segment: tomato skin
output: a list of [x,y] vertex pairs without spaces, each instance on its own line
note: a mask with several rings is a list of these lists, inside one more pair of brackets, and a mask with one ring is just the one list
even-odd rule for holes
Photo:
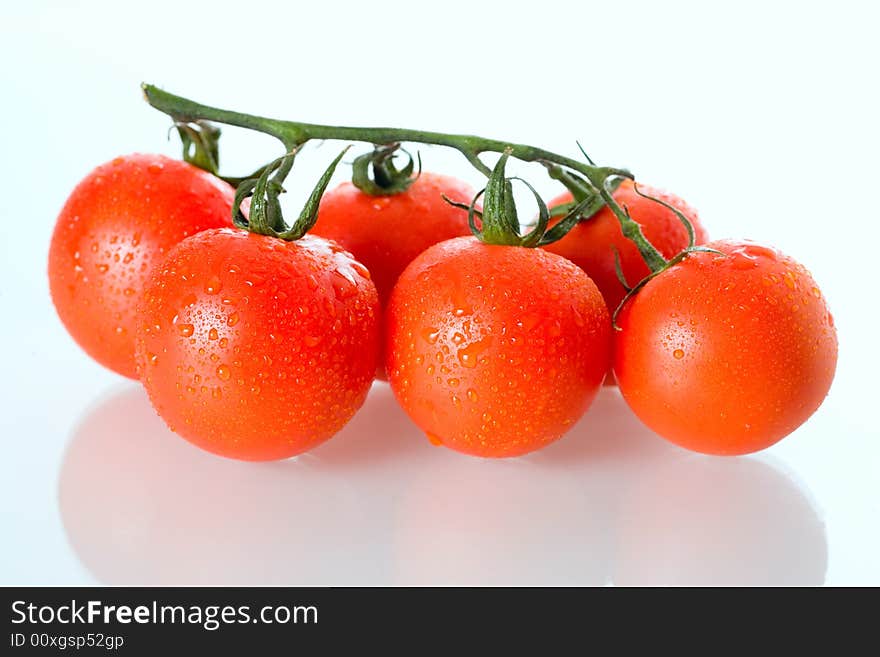
[[186,237],[206,229],[230,225],[234,189],[212,175],[189,164],[160,155],[134,154],[117,158],[96,168],[79,183],[65,203],[55,226],[49,251],[48,268],[51,295],[59,316],[71,336],[94,360],[126,377],[137,378],[134,356],[135,309],[153,266],[174,245]]
[[470,235],[466,212],[445,202],[441,195],[445,195],[455,201],[469,204],[476,193],[469,185],[452,177],[424,171],[406,191],[390,196],[371,196],[361,191],[350,182],[345,182],[325,194],[321,200],[317,222],[310,233],[334,240],[350,252],[369,269],[379,295],[380,303],[384,306],[387,302],[394,284],[408,264],[423,251],[434,244],[454,237]]
[[201,448],[220,455],[243,460],[270,460],[287,458],[317,446],[340,430],[362,405],[375,373],[379,335],[377,294],[366,269],[335,243],[313,236],[290,242],[233,229],[214,229],[188,238],[172,249],[147,288],[138,315],[138,360],[142,381],[157,412],[174,431]]
[[610,317],[596,286],[582,270],[563,258],[538,249],[485,245],[472,236],[445,241],[426,250],[409,265],[395,286],[386,313],[386,366],[390,384],[400,404],[418,426],[435,442],[465,453],[485,457],[517,456],[538,449],[561,437],[590,405],[608,368],[610,351]]
[[[629,284],[633,286],[651,273],[636,246],[623,236],[618,219],[608,207],[604,206],[590,219],[579,223],[562,239],[543,248],[565,257],[584,269],[600,289],[609,309],[613,312],[627,293],[616,276],[613,246],[620,255],[621,268]],[[640,225],[645,236],[666,258],[672,258],[688,246],[688,235],[685,227],[674,213],[661,205],[637,194],[632,181],[626,179],[612,195],[618,204],[628,209],[632,218]],[[700,222],[697,212],[681,199],[664,191],[639,183],[638,188],[643,193],[660,199],[681,211],[693,224],[697,244],[708,242],[708,235]],[[548,203],[550,208],[572,201],[571,193],[566,192]]]
[[706,245],[727,254],[693,253],[646,284],[624,307],[617,322],[622,331],[615,332],[613,369],[620,389],[629,406],[649,428],[682,447],[709,454],[732,455],[751,453],[772,445],[796,429],[818,408],[830,388],[836,367],[838,346],[835,327],[827,305],[813,278],[802,265],[775,250],[747,241],[719,240]]

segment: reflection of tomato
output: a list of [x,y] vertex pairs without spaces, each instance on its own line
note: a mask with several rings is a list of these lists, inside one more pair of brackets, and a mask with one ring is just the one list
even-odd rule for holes
[[[118,392],[90,409],[72,436],[61,465],[58,486],[59,507],[64,529],[77,558],[104,585],[276,585],[381,584],[381,570],[364,568],[364,563],[379,564],[386,560],[382,541],[365,542],[363,538],[376,524],[364,506],[362,492],[351,481],[351,473],[343,473],[311,456],[284,462],[244,464],[212,456],[173,436],[156,415],[141,387],[129,388]],[[352,546],[357,546],[357,557],[352,559]]]
[[565,259],[542,250],[484,244],[473,237],[461,237],[435,245],[418,256],[403,273],[395,287],[386,312],[386,366],[393,391],[406,412],[433,441],[469,454],[490,457],[514,456],[538,449],[559,438],[581,417],[593,399],[609,365],[610,317],[597,288],[583,271]]
[[154,265],[174,245],[186,237],[206,229],[230,225],[234,190],[224,182],[189,164],[159,155],[134,154],[116,159],[95,169],[72,192],[58,218],[50,246],[48,271],[52,298],[60,318],[76,342],[97,362],[125,376],[135,378],[134,344],[135,308]]
[[823,584],[827,565],[827,547],[824,527],[815,509],[796,484],[767,464],[751,459],[709,459],[693,455],[687,455],[642,474],[624,498],[618,516],[617,546],[612,576],[614,584],[641,586],[671,585],[698,586],[808,586]]
[[422,462],[427,466],[409,486],[395,492],[400,502],[395,521],[393,562],[399,585],[463,585],[467,586],[530,585],[604,585],[610,570],[609,515],[608,501],[593,487],[594,479],[582,473],[541,466],[538,460],[484,462],[435,452]]
[[[615,269],[614,248],[619,252],[622,270],[629,284],[634,285],[650,273],[635,245],[622,234],[619,222],[611,210],[605,206],[589,219],[579,223],[562,239],[543,248],[567,258],[585,270],[597,285],[610,310],[614,310],[623,298],[626,292],[617,277]],[[613,195],[617,203],[626,207],[635,221],[639,223],[647,239],[667,258],[671,258],[688,246],[687,230],[673,212],[659,204],[636,193],[631,180],[623,182]],[[662,191],[639,183],[638,188],[642,193],[661,199],[681,211],[693,224],[697,244],[709,240],[696,211],[679,198]],[[572,201],[572,194],[566,193],[549,202],[551,207]]]
[[797,262],[773,249],[745,241],[716,241],[707,245],[727,255],[702,252],[693,253],[646,284],[624,307],[617,321],[621,331],[615,332],[614,373],[623,396],[642,421],[657,433],[688,449],[714,454],[743,454],[768,447],[796,429],[818,408],[829,390],[837,362],[837,339],[833,321],[822,295],[809,273]]
[[319,237],[307,236],[292,242],[234,229],[214,229],[186,239],[171,250],[147,288],[139,312],[138,354],[143,382],[159,414],[182,436],[210,452],[245,460],[283,459],[314,447],[338,432],[362,405],[376,370],[379,334],[377,294],[366,269],[338,246]]

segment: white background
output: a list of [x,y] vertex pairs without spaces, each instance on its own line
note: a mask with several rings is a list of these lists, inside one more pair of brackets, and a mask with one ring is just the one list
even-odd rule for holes
[[[715,3],[482,3],[478,2],[239,3],[3,2],[0,11],[0,173],[4,196],[0,209],[0,436],[0,584],[179,583],[711,583],[880,584],[880,444],[876,420],[877,370],[878,121],[878,13],[873,2]],[[176,139],[165,140],[170,121],[143,103],[138,86],[143,79],[203,102],[274,116],[324,123],[379,124],[468,132],[531,143],[574,155],[578,138],[596,161],[630,167],[641,181],[672,190],[696,206],[713,237],[748,237],[775,245],[809,266],[829,301],[840,334],[840,361],[832,392],[814,418],[782,443],[753,458],[717,459],[689,455],[652,435],[630,416],[616,392],[606,390],[569,437],[540,453],[517,460],[487,463],[431,447],[396,407],[387,386],[376,385],[366,406],[342,434],[315,452],[289,462],[258,465],[228,462],[201,453],[165,430],[137,387],[92,363],[68,338],[49,301],[45,270],[49,236],[59,209],[75,183],[97,164],[133,150],[177,154]],[[222,154],[226,172],[242,173],[279,153],[270,139],[228,129]],[[291,209],[336,151],[330,144],[313,150],[298,163],[290,187]],[[426,168],[450,171],[479,184],[479,176],[454,153],[422,149]],[[525,169],[544,194],[556,191],[536,170]]]

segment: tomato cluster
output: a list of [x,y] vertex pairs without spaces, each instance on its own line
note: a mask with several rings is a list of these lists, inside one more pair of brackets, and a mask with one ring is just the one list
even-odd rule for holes
[[[660,435],[689,449],[714,454],[742,454],[765,448],[793,431],[818,408],[830,387],[836,365],[837,339],[833,321],[817,284],[801,265],[774,249],[746,241],[710,241],[695,211],[677,197],[624,180],[612,196],[655,248],[665,266],[651,269],[608,204],[582,216],[558,242],[500,242],[485,238],[498,203],[487,194],[482,212],[469,185],[447,176],[425,172],[386,194],[369,193],[347,182],[323,196],[310,234],[289,240],[266,228],[247,230],[231,217],[241,214],[232,186],[204,170],[157,155],[130,155],[98,167],[77,186],[59,216],[50,247],[49,276],[53,302],[72,337],[99,363],[143,383],[157,412],[180,436],[213,453],[242,460],[271,460],[297,455],[330,438],[359,410],[376,375],[386,376],[401,406],[433,443],[480,457],[525,455],[560,438],[587,410],[610,369],[626,402],[644,423]],[[573,202],[569,195],[556,198],[551,207]]]

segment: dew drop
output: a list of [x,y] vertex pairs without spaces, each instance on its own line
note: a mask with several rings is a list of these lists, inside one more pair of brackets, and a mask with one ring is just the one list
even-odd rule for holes
[[426,432],[426,435],[430,443],[435,446],[442,446],[443,443],[441,438],[434,434],[430,432]]
[[220,337],[219,336],[217,329],[212,327],[209,331],[208,336],[209,340],[216,340]]
[[230,327],[234,327],[238,323],[239,319],[238,313],[232,313],[228,316],[226,324]]
[[191,324],[178,324],[178,330],[181,336],[185,337],[189,337],[193,335],[194,331],[194,326]]
[[217,294],[221,290],[222,284],[218,276],[214,275],[209,278],[206,282],[204,288],[205,293],[210,295]]
[[477,364],[479,355],[488,347],[491,341],[491,336],[487,336],[481,340],[472,343],[466,347],[459,350],[457,354],[459,361],[463,367],[470,368],[475,368]]
[[426,327],[421,332],[421,337],[430,344],[435,344],[439,336],[440,332],[439,330],[432,327]]
[[678,359],[682,359],[685,355],[684,351],[680,349],[673,350],[673,354],[674,358]]
[[216,373],[219,378],[224,381],[229,380],[231,376],[231,372],[229,367],[224,364],[220,364],[216,369]]

